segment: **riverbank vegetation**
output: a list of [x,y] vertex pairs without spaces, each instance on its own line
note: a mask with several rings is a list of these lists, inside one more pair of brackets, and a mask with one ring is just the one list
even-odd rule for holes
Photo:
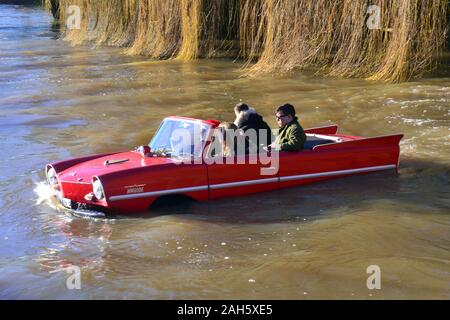
[[[87,41],[126,48],[126,53],[148,56],[155,59],[174,59],[189,60],[201,58],[226,57],[243,59],[246,63],[244,73],[249,76],[262,73],[285,73],[295,69],[313,69],[324,75],[348,77],[362,77],[373,80],[399,82],[422,76],[436,68],[440,60],[440,54],[446,45],[449,0],[336,0],[168,0],[43,0],[45,6],[62,23],[68,18],[67,8],[71,5],[80,6],[81,20],[80,30],[63,30],[65,38],[73,44],[79,44]],[[372,5],[377,5],[374,10],[368,8]]]

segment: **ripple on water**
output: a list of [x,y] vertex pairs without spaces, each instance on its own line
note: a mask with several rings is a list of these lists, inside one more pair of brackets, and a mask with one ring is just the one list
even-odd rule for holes
[[[50,17],[39,10],[0,6],[0,26],[9,26],[0,36],[0,82],[4,89],[0,94],[0,142],[3,154],[0,160],[0,277],[2,298],[193,298],[241,299],[276,298],[367,298],[366,269],[368,264],[380,264],[384,276],[383,289],[376,298],[448,298],[448,210],[450,89],[447,77],[400,84],[373,83],[357,79],[328,79],[301,72],[275,79],[271,76],[248,79],[239,77],[239,63],[223,60],[182,63],[178,61],[150,62],[144,57],[123,56],[120,49],[107,48],[71,47],[50,32]],[[46,163],[83,154],[127,149],[147,142],[163,117],[174,114],[232,120],[234,104],[242,101],[256,107],[272,127],[276,125],[273,114],[275,106],[288,101],[296,106],[304,128],[337,122],[341,133],[370,136],[401,132],[405,134],[401,147],[401,168],[397,176],[391,172],[349,178],[275,192],[198,204],[161,215],[142,214],[136,217],[120,217],[114,221],[101,221],[76,218],[59,209],[51,197],[42,172]],[[71,264],[82,267],[82,291],[69,294],[64,286],[65,274],[48,273]]]

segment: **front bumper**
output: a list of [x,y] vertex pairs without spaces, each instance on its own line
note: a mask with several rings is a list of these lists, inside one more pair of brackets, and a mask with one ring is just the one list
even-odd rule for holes
[[106,218],[106,212],[104,212],[104,207],[76,202],[70,199],[63,197],[60,191],[55,191],[55,195],[59,202],[62,206],[70,211],[73,215],[82,217],[97,218]]

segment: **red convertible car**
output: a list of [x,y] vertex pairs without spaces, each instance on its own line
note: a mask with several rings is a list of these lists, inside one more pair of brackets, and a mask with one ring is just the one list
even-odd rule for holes
[[[208,152],[214,143],[214,133],[219,130],[219,122],[214,120],[203,120],[181,117],[167,117],[163,121],[149,145],[140,147],[132,151],[94,155],[67,160],[47,165],[45,169],[47,179],[55,194],[63,206],[78,214],[97,217],[104,217],[112,213],[142,212],[148,210],[154,203],[164,199],[172,202],[182,198],[204,201],[226,197],[261,192],[310,183],[327,179],[384,170],[396,170],[399,165],[399,143],[403,136],[401,134],[367,138],[338,134],[336,125],[314,128],[305,130],[307,141],[303,150],[296,152],[277,152],[265,151],[261,152],[261,161],[252,161],[249,154],[240,154],[226,157],[218,153]],[[193,133],[193,137],[182,143],[179,136]]]

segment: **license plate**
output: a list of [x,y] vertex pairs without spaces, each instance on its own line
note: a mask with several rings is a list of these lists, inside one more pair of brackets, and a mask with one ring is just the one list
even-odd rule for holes
[[62,197],[61,193],[59,192],[57,192],[56,195],[59,200],[64,207],[71,208],[72,201],[69,199]]
[[66,198],[61,198],[61,202],[63,205],[64,206],[68,208],[71,208],[71,200]]

